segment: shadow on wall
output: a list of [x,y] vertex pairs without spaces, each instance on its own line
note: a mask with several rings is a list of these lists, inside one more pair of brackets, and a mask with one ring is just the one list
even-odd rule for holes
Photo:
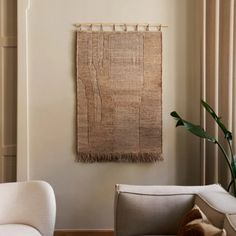
[[[71,45],[74,45],[71,48],[71,54],[70,52],[71,58],[71,77],[74,88],[74,92],[75,96],[77,95],[76,80],[76,72],[77,74],[76,67],[76,54],[77,56],[76,47],[76,31],[75,29],[72,33],[72,40]],[[74,111],[73,122],[74,125],[73,130],[74,130],[73,135],[74,135],[73,140],[73,153],[75,157],[77,155],[76,146],[77,140],[77,136],[75,131],[77,127],[76,126],[76,110],[77,108],[76,103],[77,97],[75,97],[74,102]]]

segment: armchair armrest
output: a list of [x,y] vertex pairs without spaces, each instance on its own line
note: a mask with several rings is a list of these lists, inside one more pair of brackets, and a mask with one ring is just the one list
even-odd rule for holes
[[1,198],[0,205],[0,224],[22,224],[29,225],[35,228],[44,236],[53,236],[54,228],[55,224],[56,208],[55,198],[53,190],[49,184],[45,182],[41,181],[31,181],[27,182],[8,183],[0,184],[0,194]]

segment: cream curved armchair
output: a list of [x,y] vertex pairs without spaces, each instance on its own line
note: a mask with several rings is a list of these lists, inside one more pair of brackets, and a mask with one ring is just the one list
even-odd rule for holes
[[47,183],[43,181],[27,181],[29,182],[6,183],[0,184],[0,236],[53,236],[55,223],[56,211],[56,205],[54,192],[51,186]]

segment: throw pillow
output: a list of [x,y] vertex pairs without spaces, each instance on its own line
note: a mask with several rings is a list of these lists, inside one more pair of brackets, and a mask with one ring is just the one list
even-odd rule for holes
[[226,236],[226,232],[224,229],[220,229],[209,223],[204,222],[200,219],[196,219],[198,220],[194,220],[187,224],[183,229],[182,234],[181,236]]
[[226,236],[226,233],[224,229],[223,230],[218,228],[211,224],[205,215],[196,204],[183,218],[180,225],[179,230],[177,235],[180,236]]
[[185,226],[190,222],[197,219],[204,219],[202,220],[207,221],[207,218],[197,205],[194,205],[194,206],[190,211],[186,213],[182,219],[182,220],[179,226],[178,234],[176,235],[181,236],[182,236],[183,232],[182,232]]

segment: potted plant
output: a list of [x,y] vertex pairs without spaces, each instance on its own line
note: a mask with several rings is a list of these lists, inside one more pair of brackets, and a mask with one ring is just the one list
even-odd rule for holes
[[219,142],[217,138],[207,133],[201,126],[197,125],[194,124],[181,118],[179,114],[175,111],[171,112],[171,114],[170,115],[176,119],[176,127],[181,126],[182,126],[188,130],[188,131],[197,136],[204,139],[217,145],[223,154],[223,156],[226,162],[231,174],[231,180],[227,189],[229,192],[232,186],[233,193],[236,198],[236,161],[234,157],[232,145],[232,134],[225,126],[221,121],[221,119],[210,106],[206,102],[202,100],[201,104],[211,116],[215,121],[224,134],[224,136],[226,140],[229,147],[229,153],[224,149],[223,145]]

